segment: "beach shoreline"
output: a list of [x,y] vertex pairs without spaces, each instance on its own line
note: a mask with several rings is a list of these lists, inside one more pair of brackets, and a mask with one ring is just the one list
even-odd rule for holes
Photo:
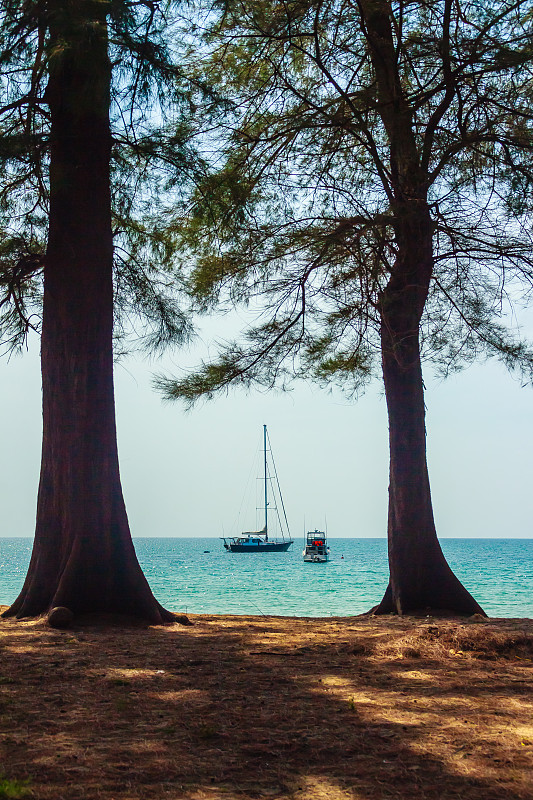
[[188,615],[194,624],[141,627],[86,625],[60,630],[50,628],[44,619],[0,621],[1,757],[4,777],[36,800],[204,800],[208,798],[302,800],[366,800],[370,798],[410,798],[480,800],[533,799],[529,776],[533,773],[533,619],[452,620],[431,618],[339,617],[322,618],[218,615]]

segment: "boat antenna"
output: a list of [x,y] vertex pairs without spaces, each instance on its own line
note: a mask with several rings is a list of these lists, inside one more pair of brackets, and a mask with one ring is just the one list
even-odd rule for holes
[[264,527],[265,535],[265,541],[268,541],[268,503],[267,480],[267,428],[266,424],[263,425],[264,431],[264,437],[263,435],[264,443],[264,497],[265,523]]
[[[271,459],[274,471],[274,474],[283,512],[286,527],[289,539],[291,538],[289,525],[280,486],[276,468],[275,462],[271,445],[270,446]],[[265,427],[265,433],[266,431],[266,425]],[[270,438],[269,443],[270,445]]]

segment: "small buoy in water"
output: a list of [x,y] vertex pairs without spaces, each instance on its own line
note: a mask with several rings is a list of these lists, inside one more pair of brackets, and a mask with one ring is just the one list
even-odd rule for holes
[[341,560],[345,559],[344,558],[344,555],[341,555]]

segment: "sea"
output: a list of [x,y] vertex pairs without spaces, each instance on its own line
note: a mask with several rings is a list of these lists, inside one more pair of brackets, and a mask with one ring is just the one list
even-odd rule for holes
[[[287,553],[243,554],[226,552],[220,539],[206,538],[135,538],[134,543],[141,566],[157,599],[172,611],[194,614],[272,615],[306,617],[350,616],[365,612],[380,601],[388,581],[387,544],[385,539],[357,538],[329,539],[330,561],[326,564],[309,564],[302,561],[303,541],[296,541]],[[441,545],[450,566],[490,617],[533,618],[533,539],[442,539]],[[0,604],[9,604],[16,598],[22,586],[31,554],[32,540],[21,538],[0,538]]]

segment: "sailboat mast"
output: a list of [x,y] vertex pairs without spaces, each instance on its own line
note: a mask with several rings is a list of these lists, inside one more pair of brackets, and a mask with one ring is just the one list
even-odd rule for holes
[[264,529],[265,533],[265,541],[268,541],[268,503],[267,480],[267,428],[266,424],[263,426],[264,430],[264,499],[265,521]]

